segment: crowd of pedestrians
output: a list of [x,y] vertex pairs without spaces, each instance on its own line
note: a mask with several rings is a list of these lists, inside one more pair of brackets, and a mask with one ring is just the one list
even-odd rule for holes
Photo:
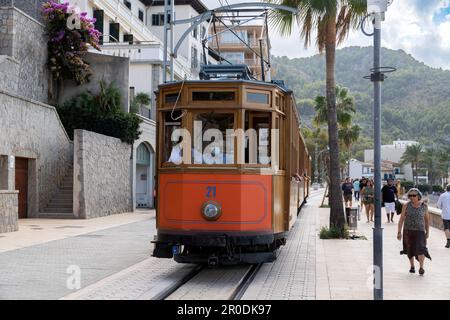
[[[429,236],[430,221],[427,201],[424,201],[422,193],[416,188],[411,188],[407,193],[408,201],[402,204],[399,200],[399,195],[402,191],[400,181],[394,184],[394,179],[387,179],[386,183],[381,188],[381,201],[386,213],[386,223],[394,223],[394,218],[395,214],[399,215],[397,239],[403,242],[403,249],[400,253],[408,257],[410,264],[409,273],[415,273],[415,260],[419,262],[419,275],[425,275],[424,264],[425,258],[432,260],[427,248],[427,240]],[[374,222],[375,188],[379,187],[374,184],[374,180],[362,177],[361,179],[353,179],[347,178],[342,184],[342,192],[346,208],[353,207],[353,197],[358,207],[358,210],[365,211],[367,219],[367,223]],[[445,248],[450,248],[450,183],[446,188],[446,192],[440,195],[437,205],[442,211],[442,218],[446,240]]]

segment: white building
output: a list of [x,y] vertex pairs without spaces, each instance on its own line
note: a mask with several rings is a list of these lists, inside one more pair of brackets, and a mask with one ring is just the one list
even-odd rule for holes
[[[382,162],[390,162],[399,164],[401,161],[401,159],[408,146],[419,144],[415,141],[403,140],[394,141],[392,145],[381,145],[381,158]],[[404,180],[413,181],[413,170],[411,164],[406,164],[400,166],[394,174],[396,179]],[[374,149],[366,149],[364,152],[364,163],[373,163],[374,159]],[[428,183],[428,178],[426,170],[419,169],[419,174],[418,178],[420,183]]]
[[[208,22],[204,22],[192,31],[190,35],[183,41],[177,54],[187,59],[192,75],[197,79],[200,67],[200,64],[204,62],[204,54],[202,40],[207,37],[208,27]],[[160,39],[163,39],[164,33],[163,21],[164,13],[164,0],[152,1],[144,1],[152,4],[148,8],[147,25],[151,28],[152,32]],[[175,20],[189,19],[197,16],[207,11],[207,7],[199,0],[175,0]],[[175,45],[189,26],[190,24],[177,24],[174,28],[174,35]]]
[[[88,16],[96,18],[95,26],[102,34],[102,53],[130,58],[130,97],[142,92],[149,94],[152,98],[152,104],[148,113],[144,111],[142,115],[154,119],[154,92],[162,81],[162,67],[164,56],[163,32],[164,18],[164,1],[142,0],[69,0],[70,3],[79,7],[81,11],[87,12]],[[201,39],[206,36],[207,28],[207,22],[201,25],[184,40],[181,46],[176,59],[174,59],[174,73],[175,79],[197,79],[202,57],[202,44]],[[208,10],[200,0],[175,0],[175,16],[176,20],[191,18]],[[189,25],[175,25],[174,32],[174,39],[176,43]]]
[[[155,92],[163,79],[164,42],[163,44],[164,1],[140,0],[68,0],[73,5],[78,6],[81,12],[87,12],[88,16],[96,19],[95,26],[103,35],[101,41],[102,54],[125,57],[130,58],[129,78],[130,102],[137,93],[147,93],[151,98],[151,104],[146,108],[141,108],[139,112],[144,121],[141,126],[142,134],[140,140],[135,143],[133,157],[135,164],[135,169],[133,173],[133,185],[136,195],[136,207],[153,207],[154,173],[154,158],[156,125],[155,120]],[[198,79],[200,53],[201,49],[201,36],[206,36],[206,21],[204,26],[199,26],[196,31],[185,39],[174,62],[174,73],[175,79]],[[175,0],[175,16],[177,20],[181,19],[190,18],[208,10],[199,0]],[[175,44],[189,25],[177,25],[174,30]]]
[[[356,159],[351,159],[349,163],[349,174],[348,176],[352,179],[360,179],[361,177],[372,178],[374,177],[374,165],[373,161],[366,162],[362,162]],[[395,179],[405,180],[404,175],[402,171],[402,166],[398,163],[392,161],[386,160],[381,160],[381,176],[382,180],[387,180],[388,178]]]

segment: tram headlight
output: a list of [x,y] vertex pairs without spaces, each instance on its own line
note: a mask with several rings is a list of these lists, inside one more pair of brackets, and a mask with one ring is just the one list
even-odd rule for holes
[[202,215],[206,220],[213,221],[217,220],[220,216],[222,212],[221,206],[219,203],[212,201],[206,201],[202,206],[201,211]]

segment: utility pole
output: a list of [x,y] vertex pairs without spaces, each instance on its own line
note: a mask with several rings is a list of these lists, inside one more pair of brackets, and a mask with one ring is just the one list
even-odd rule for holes
[[168,20],[168,16],[170,8],[169,5],[169,0],[164,0],[164,35],[163,33],[164,41],[163,63],[162,67],[163,71],[163,83],[167,83],[167,71],[168,61],[167,57],[168,51],[168,31],[169,27]]
[[315,156],[315,160],[314,164],[315,162],[314,179],[314,183],[318,183],[318,153],[317,155],[318,151],[318,146],[316,141],[315,146],[315,150],[314,154]]
[[373,229],[373,250],[374,266],[379,267],[375,271],[374,300],[383,300],[383,229],[381,226],[381,84],[382,78],[380,70],[381,26],[381,13],[375,13],[374,20],[374,71],[372,80],[374,84],[374,175],[375,197],[375,225]]
[[388,5],[392,4],[392,0],[367,0],[367,11],[369,15],[365,18],[371,17],[374,29],[373,33],[369,34],[364,31],[364,19],[361,25],[363,33],[368,36],[373,36],[373,55],[374,61],[370,76],[364,77],[373,81],[374,87],[374,160],[375,216],[375,224],[373,230],[373,264],[374,286],[373,288],[374,300],[383,300],[383,229],[381,226],[381,141],[381,84],[386,78],[385,73],[396,71],[393,67],[381,67],[381,60],[380,56],[381,48],[381,22],[384,20]]

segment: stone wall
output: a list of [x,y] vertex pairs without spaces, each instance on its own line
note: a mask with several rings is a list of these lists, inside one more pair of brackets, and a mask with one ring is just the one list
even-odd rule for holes
[[121,94],[123,110],[127,112],[129,109],[129,58],[111,56],[88,52],[84,57],[85,61],[90,64],[93,72],[89,83],[79,86],[73,81],[65,80],[60,94],[58,103],[60,104],[70,98],[87,90],[96,93],[100,91],[99,83],[102,79],[107,83],[114,82],[119,89]]
[[[0,7],[0,55],[5,55],[14,59],[18,64],[17,70],[0,68],[0,78],[7,78],[16,77],[18,85],[12,88],[17,90],[11,92],[21,96],[42,102],[48,102],[48,82],[47,59],[47,39],[45,35],[45,29],[43,25],[17,8],[9,7]],[[8,80],[0,81],[0,90],[12,90],[11,86],[6,85]],[[3,63],[8,62],[3,59]]]
[[443,230],[442,211],[439,209],[433,207],[429,207],[430,226]]
[[86,219],[126,212],[133,211],[132,203],[131,184],[131,145],[121,142],[119,139],[83,130],[75,130],[74,137],[74,214],[80,218]]
[[45,208],[61,180],[65,176],[67,169],[73,161],[73,145],[62,125],[54,107],[35,101],[26,99],[0,90],[0,155],[14,156],[35,159],[35,161],[30,161],[29,208],[29,217],[34,217]]
[[18,92],[19,78],[20,63],[16,60],[6,55],[0,55],[0,88],[6,91],[16,93]]
[[14,191],[0,191],[0,233],[18,231],[18,192]]
[[31,17],[39,21],[42,21],[42,16],[41,18],[40,10],[42,3],[46,2],[48,0],[0,0],[0,6],[6,6],[10,7],[13,6],[19,9]]

